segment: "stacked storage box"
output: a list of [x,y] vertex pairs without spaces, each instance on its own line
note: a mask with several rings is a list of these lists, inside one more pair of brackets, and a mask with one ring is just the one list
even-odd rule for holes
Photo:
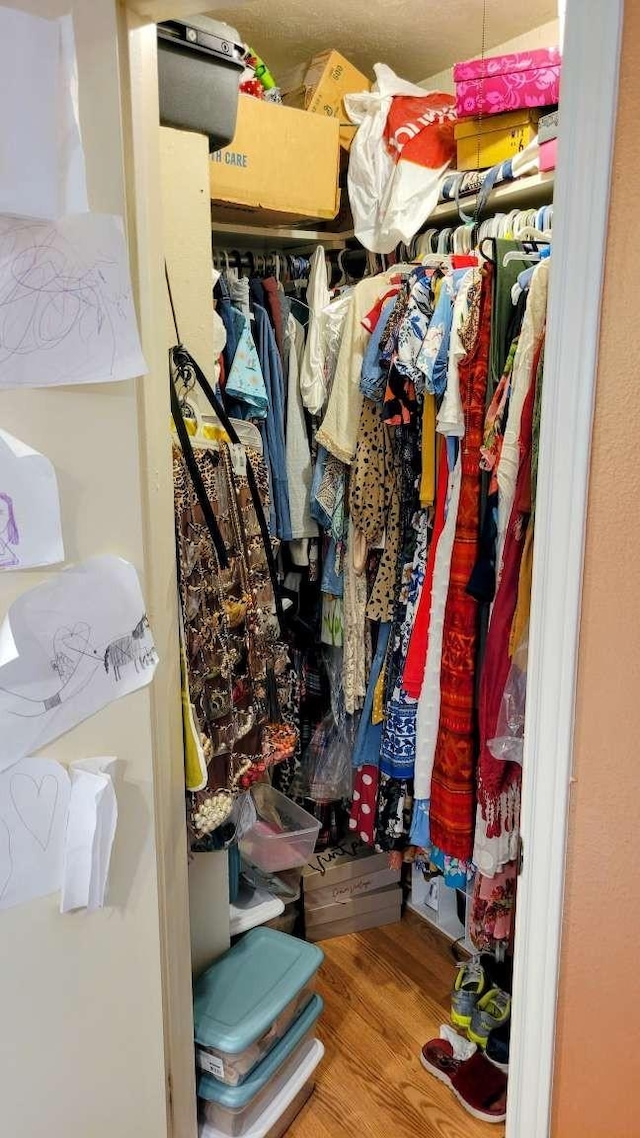
[[540,147],[540,170],[544,172],[553,170],[556,166],[559,117],[557,110],[544,116],[539,122],[538,136]]
[[374,852],[371,848],[357,841],[347,841],[341,845],[318,854],[303,869],[303,882],[306,935],[308,940],[315,941],[396,922],[401,918],[402,892],[400,882],[400,871],[389,869],[387,854]]
[[536,137],[541,108],[557,105],[559,96],[561,58],[557,49],[543,49],[536,51],[475,60],[457,64],[454,68],[456,87],[456,108],[459,121],[455,129],[457,145],[457,168],[463,171],[491,167],[516,156]]
[[269,929],[253,929],[197,980],[194,996],[194,1019],[202,1138],[270,1138],[284,1131],[313,1090],[313,1074],[323,1055],[322,1043],[314,1038],[314,1029],[323,1007],[322,998],[313,992],[312,981],[324,957],[320,948]]

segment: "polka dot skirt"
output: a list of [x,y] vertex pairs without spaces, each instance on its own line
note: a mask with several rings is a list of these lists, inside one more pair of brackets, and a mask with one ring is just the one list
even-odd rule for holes
[[365,765],[358,768],[355,776],[352,807],[349,824],[350,831],[357,833],[361,840],[368,845],[373,845],[375,840],[375,826],[378,784],[378,769],[372,765]]

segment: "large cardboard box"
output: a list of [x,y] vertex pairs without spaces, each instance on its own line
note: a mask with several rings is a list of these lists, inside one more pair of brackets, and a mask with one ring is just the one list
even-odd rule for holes
[[239,100],[236,130],[232,144],[212,155],[210,166],[210,187],[215,219],[232,223],[285,225],[305,221],[335,218],[339,208],[339,125],[337,121],[242,95]]
[[307,63],[280,78],[283,100],[286,105],[337,119],[340,124],[340,144],[345,150],[349,150],[357,127],[351,125],[344,106],[344,95],[371,90],[371,81],[336,50],[330,50],[315,56]]
[[343,903],[365,894],[383,889],[400,882],[400,871],[389,869],[387,853],[376,853],[359,841],[349,840],[340,845],[316,854],[310,863],[304,867],[302,877],[306,911],[327,904]]

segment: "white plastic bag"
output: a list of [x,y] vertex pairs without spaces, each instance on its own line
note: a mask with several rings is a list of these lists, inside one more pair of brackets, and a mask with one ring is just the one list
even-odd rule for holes
[[[451,163],[453,148],[454,96],[438,93],[438,107],[433,107],[424,122],[419,113],[426,99],[435,94],[399,78],[388,66],[378,63],[375,67],[376,81],[372,91],[345,96],[345,106],[350,119],[358,128],[351,148],[348,177],[348,186],[356,236],[366,248],[379,253],[389,253],[401,242],[409,243],[437,204],[440,178]],[[403,156],[403,147],[423,132],[448,124],[451,136],[451,154],[447,161],[434,168]],[[417,99],[415,116],[409,116],[406,126],[394,136],[395,154],[391,154],[385,132],[394,97]]]

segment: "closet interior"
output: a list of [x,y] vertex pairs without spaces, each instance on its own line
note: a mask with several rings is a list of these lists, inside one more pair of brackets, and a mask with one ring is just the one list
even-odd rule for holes
[[251,2],[157,25],[186,795],[193,939],[195,1056],[200,1138],[409,1134],[465,1136],[499,1131],[506,1118],[514,923],[520,850],[519,819],[547,299],[552,260],[553,200],[561,62],[556,8],[540,0],[518,15],[500,2],[459,6],[447,30],[448,4],[397,15],[412,43],[405,56],[394,34],[385,57],[386,6],[353,6],[362,34],[354,38],[341,21],[319,20],[284,0],[269,6]]

